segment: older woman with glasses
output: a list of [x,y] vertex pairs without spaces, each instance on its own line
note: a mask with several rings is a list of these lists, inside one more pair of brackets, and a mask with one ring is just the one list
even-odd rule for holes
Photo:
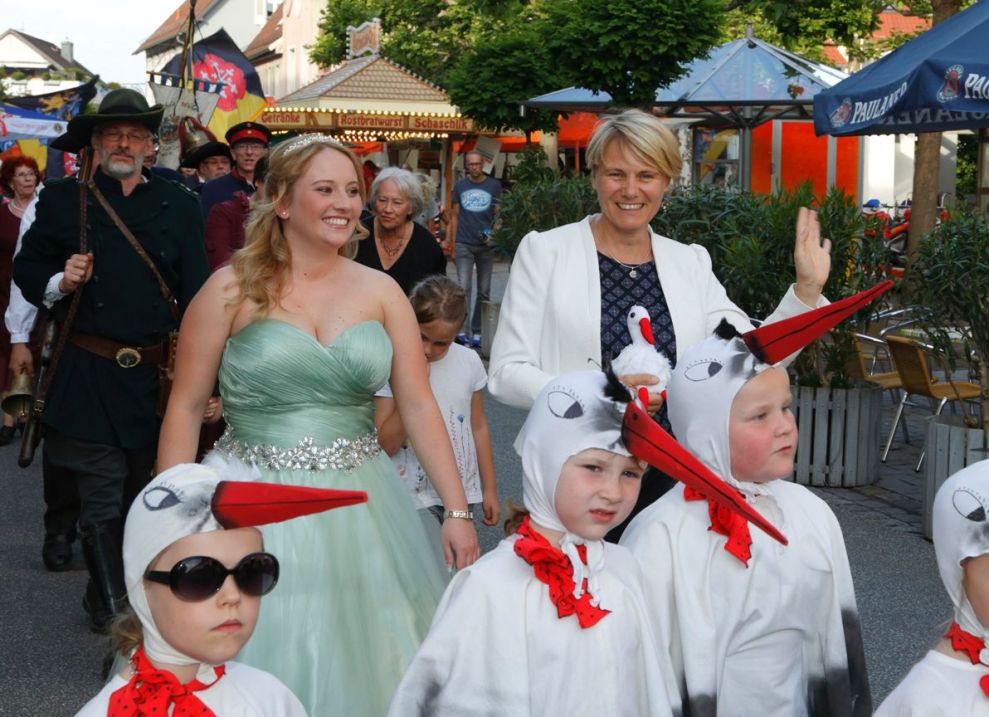
[[415,284],[428,276],[446,273],[446,259],[437,241],[426,228],[413,220],[422,213],[425,203],[420,182],[412,172],[397,168],[387,168],[380,171],[371,185],[369,202],[373,216],[363,222],[368,231],[368,236],[359,242],[355,260],[368,267],[384,272],[393,278],[407,295]]
[[[42,177],[36,162],[32,157],[20,156],[5,160],[0,168],[0,186],[5,198],[0,210],[0,313],[6,312],[10,297],[12,263],[22,218],[25,211],[34,199]],[[5,325],[0,325],[0,393],[8,389],[12,379],[8,371],[11,350],[10,337]],[[13,416],[3,413],[3,424],[0,428],[0,446],[9,444],[13,439],[15,431]]]
[[[532,232],[523,238],[515,255],[500,314],[491,356],[489,390],[503,403],[528,408],[547,382],[560,373],[600,365],[617,355],[632,342],[626,316],[632,305],[643,305],[651,315],[654,346],[674,363],[683,350],[710,336],[723,318],[742,332],[751,328],[748,316],[730,300],[712,268],[709,253],[699,245],[686,245],[654,233],[649,224],[659,211],[670,182],[681,173],[681,160],[677,140],[660,119],[640,110],[629,110],[603,120],[595,129],[586,152],[601,212],[547,232]],[[820,294],[830,272],[830,241],[821,241],[816,213],[802,208],[798,221],[794,252],[796,280],[767,322],[798,314],[827,302]],[[652,502],[672,484],[650,473],[644,480],[637,509]],[[669,430],[660,391],[650,393],[649,410]],[[657,376],[638,374],[619,377],[630,386],[655,384]]]

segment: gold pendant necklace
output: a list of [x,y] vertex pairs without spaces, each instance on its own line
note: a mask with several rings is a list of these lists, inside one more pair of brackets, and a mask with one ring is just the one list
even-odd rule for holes
[[378,223],[376,227],[377,231],[376,236],[380,246],[388,257],[393,259],[399,254],[410,237],[403,236],[402,235],[394,246],[389,246],[381,234],[381,227]]

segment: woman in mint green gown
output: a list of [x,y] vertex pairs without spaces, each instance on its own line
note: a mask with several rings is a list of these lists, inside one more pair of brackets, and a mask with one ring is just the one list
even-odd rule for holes
[[[275,674],[293,690],[312,715],[383,716],[398,681],[426,633],[445,583],[445,569],[437,563],[417,513],[374,433],[372,395],[386,380],[390,380],[405,426],[449,512],[468,511],[448,437],[430,390],[418,327],[408,300],[390,277],[350,261],[365,190],[356,158],[330,138],[311,134],[278,146],[271,154],[263,200],[248,223],[246,245],[229,266],[215,273],[190,305],[182,324],[173,390],[163,424],[158,459],[159,469],[194,460],[200,419],[218,375],[228,429],[217,445],[217,460],[228,454],[255,463],[265,481],[367,491],[367,505],[265,527],[265,548],[279,557],[282,571],[277,589],[266,597],[256,631],[237,659]],[[479,550],[472,522],[453,515],[444,522],[442,536],[447,565],[462,568],[476,560]]]

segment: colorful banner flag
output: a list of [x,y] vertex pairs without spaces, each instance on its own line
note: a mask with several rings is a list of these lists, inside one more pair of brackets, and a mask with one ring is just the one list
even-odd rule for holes
[[165,110],[159,132],[159,152],[156,164],[174,169],[179,168],[181,151],[178,129],[183,118],[189,116],[195,118],[203,124],[208,125],[218,103],[225,85],[198,79],[182,81],[178,76],[160,73],[152,73],[150,83],[156,102],[164,106]]
[[[64,125],[73,117],[83,111],[88,102],[94,98],[97,90],[96,85],[99,79],[98,74],[85,83],[78,86],[41,95],[8,98],[7,103],[61,120]],[[75,171],[75,155],[40,146],[39,143],[25,140],[18,143],[22,153],[35,157],[41,169],[46,172],[47,178],[57,178],[69,175]],[[59,132],[64,131],[64,126]]]
[[42,113],[62,120],[66,122],[83,110],[86,104],[96,96],[96,86],[99,76],[95,76],[83,84],[67,89],[41,95],[14,97],[7,98],[6,103],[28,110]]
[[[243,121],[254,120],[266,105],[260,79],[255,69],[225,31],[221,29],[216,33],[195,43],[192,48],[191,56],[185,59],[191,65],[187,70],[187,76],[210,83],[219,83],[223,85],[216,108],[207,126],[218,137],[223,137],[229,127]],[[163,69],[164,74],[181,75],[179,65],[182,56],[177,55]]]

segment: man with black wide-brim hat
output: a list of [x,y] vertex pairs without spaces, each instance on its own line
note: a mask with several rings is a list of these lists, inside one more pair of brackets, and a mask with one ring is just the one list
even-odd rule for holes
[[[29,302],[50,308],[64,322],[74,294],[80,291],[77,313],[67,331],[67,341],[49,387],[43,416],[45,460],[75,477],[81,500],[79,525],[90,581],[83,601],[93,630],[105,630],[126,601],[120,544],[123,520],[130,501],[152,476],[160,421],[157,412],[160,365],[168,359],[168,334],[178,328],[177,312],[166,300],[155,274],[115,221],[124,226],[142,248],[182,311],[208,276],[201,217],[194,194],[141,168],[164,113],[160,104],[150,108],[144,97],[131,89],[117,89],[105,95],[96,113],[78,115],[69,122],[67,133],[78,145],[91,146],[99,162],[88,187],[84,207],[80,207],[80,186],[76,179],[50,181],[39,197],[36,220],[24,237],[23,248],[14,261],[13,278]],[[81,224],[85,224],[85,250],[80,246]]]
[[208,218],[211,208],[217,203],[231,199],[239,191],[250,197],[255,191],[254,176],[254,168],[258,160],[267,154],[271,138],[271,132],[263,124],[248,121],[235,124],[228,129],[225,136],[233,157],[234,167],[229,174],[211,181],[204,185],[200,193],[200,200],[203,219]]

